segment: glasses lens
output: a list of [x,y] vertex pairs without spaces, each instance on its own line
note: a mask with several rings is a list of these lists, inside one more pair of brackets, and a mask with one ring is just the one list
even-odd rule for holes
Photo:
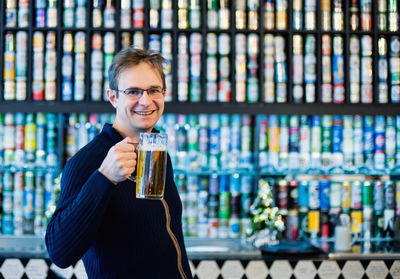
[[143,92],[143,90],[139,88],[130,88],[125,90],[125,94],[132,97],[139,98],[142,96]]
[[149,95],[153,98],[161,98],[163,95],[163,89],[160,87],[154,87],[152,88],[151,88],[147,90]]

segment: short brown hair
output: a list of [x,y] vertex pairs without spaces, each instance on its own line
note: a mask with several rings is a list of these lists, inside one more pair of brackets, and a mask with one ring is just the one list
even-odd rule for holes
[[[165,75],[163,71],[163,65],[166,61],[164,57],[158,52],[151,50],[146,50],[135,48],[131,46],[118,52],[113,59],[112,63],[109,68],[109,88],[115,90],[119,89],[118,86],[118,80],[120,72],[130,66],[138,65],[143,62],[151,63],[156,69],[159,73],[162,79],[163,87],[164,88],[166,87],[165,80]],[[118,97],[118,90],[117,95]]]

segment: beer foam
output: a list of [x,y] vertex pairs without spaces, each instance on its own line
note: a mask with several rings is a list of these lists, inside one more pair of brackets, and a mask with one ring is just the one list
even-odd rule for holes
[[143,144],[145,145],[141,145],[137,148],[140,150],[147,151],[167,151],[167,147],[161,144]]

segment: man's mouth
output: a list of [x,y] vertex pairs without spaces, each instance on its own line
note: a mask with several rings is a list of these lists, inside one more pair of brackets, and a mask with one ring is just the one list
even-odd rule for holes
[[135,114],[146,116],[146,115],[150,115],[156,110],[152,110],[150,111],[134,111],[134,113],[137,113]]

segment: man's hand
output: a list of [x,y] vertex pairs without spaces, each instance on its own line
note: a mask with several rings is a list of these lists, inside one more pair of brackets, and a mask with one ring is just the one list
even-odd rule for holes
[[135,171],[137,155],[135,146],[136,142],[133,138],[127,137],[121,141],[110,148],[107,155],[103,161],[98,171],[105,176],[112,182],[116,184],[125,180]]

